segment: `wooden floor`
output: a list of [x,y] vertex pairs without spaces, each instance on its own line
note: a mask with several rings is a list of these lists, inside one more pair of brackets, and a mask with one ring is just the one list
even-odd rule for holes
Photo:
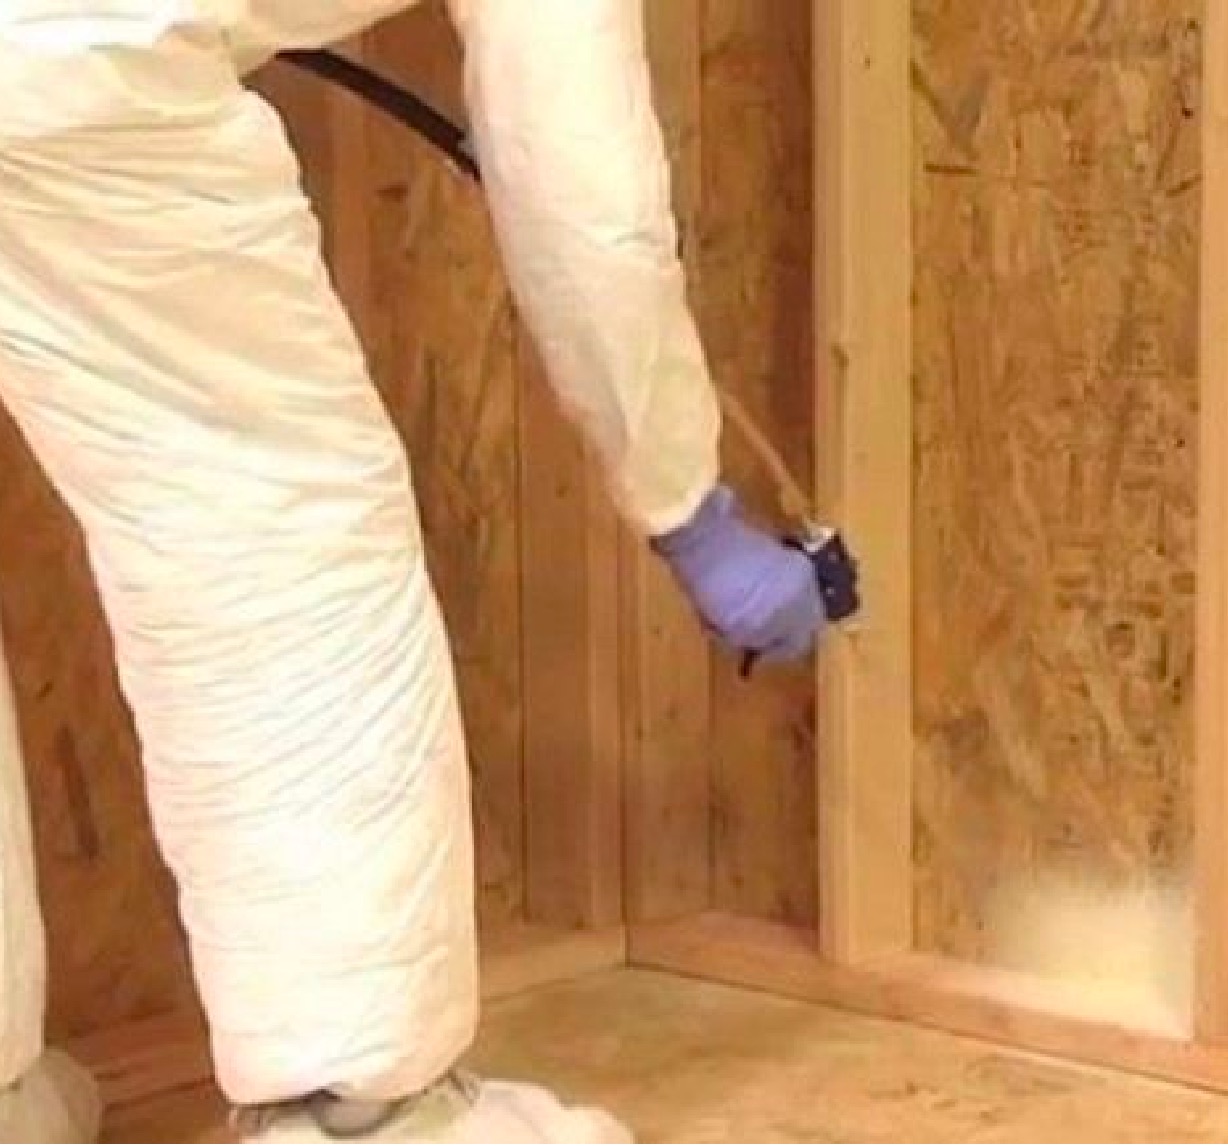
[[[949,1036],[741,991],[645,972],[608,972],[490,1005],[474,1065],[487,1072],[545,1081],[572,1098],[601,1102],[629,1120],[643,1142],[1222,1142],[1228,1139],[1228,1098],[1015,1054]],[[223,1119],[222,1105],[212,1089],[196,1085],[114,1109],[107,1124],[108,1141],[177,1142],[215,1138]]]

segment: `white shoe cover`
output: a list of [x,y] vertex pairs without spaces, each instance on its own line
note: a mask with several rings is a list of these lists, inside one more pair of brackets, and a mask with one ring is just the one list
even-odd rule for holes
[[332,1141],[343,1136],[353,1141],[391,1143],[634,1143],[631,1132],[609,1114],[595,1108],[565,1107],[551,1092],[536,1086],[506,1082],[479,1082],[466,1076],[454,1076],[417,1099],[406,1102],[404,1108],[374,1130],[364,1134],[329,1134],[304,1103],[272,1113],[267,1125],[243,1141],[266,1143],[307,1143]]
[[0,1142],[61,1143],[85,1143],[97,1141],[101,1116],[101,1104],[96,1083],[90,1074],[66,1054],[48,1050],[20,1080],[0,1091]]

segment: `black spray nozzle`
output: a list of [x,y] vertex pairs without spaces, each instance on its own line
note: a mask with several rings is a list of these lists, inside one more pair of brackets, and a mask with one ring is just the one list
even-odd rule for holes
[[[861,603],[858,585],[859,573],[857,564],[840,534],[832,531],[820,539],[789,537],[783,543],[807,555],[812,566],[828,623],[839,624],[848,620],[859,612]],[[741,671],[743,677],[750,677],[760,654],[748,650],[743,656]]]
[[857,564],[839,533],[832,532],[820,543],[790,539],[785,543],[806,553],[811,561],[818,586],[824,603],[827,620],[833,624],[840,624],[858,613],[861,605],[858,586],[859,573]]

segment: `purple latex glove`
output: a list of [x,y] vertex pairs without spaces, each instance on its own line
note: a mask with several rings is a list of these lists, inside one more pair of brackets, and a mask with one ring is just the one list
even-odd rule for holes
[[798,660],[810,653],[827,618],[809,557],[741,519],[735,494],[725,486],[717,486],[688,523],[653,540],[653,549],[664,559],[706,626],[726,645],[740,652],[753,652],[766,661]]

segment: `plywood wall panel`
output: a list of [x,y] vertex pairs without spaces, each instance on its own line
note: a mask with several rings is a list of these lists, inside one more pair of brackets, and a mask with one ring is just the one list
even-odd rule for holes
[[1116,893],[1183,885],[1190,853],[1198,211],[1199,0],[1130,0],[1101,4],[1021,0],[989,5],[973,0],[918,0],[915,4],[915,482],[916,918],[920,946],[966,957],[998,960],[1014,897],[1048,884]]
[[[712,671],[709,644],[666,568],[645,548],[641,539],[628,533],[622,549],[623,731],[627,818],[626,829],[627,907],[635,921],[665,919],[708,909],[713,901]],[[692,302],[701,297],[699,231],[703,195],[702,80],[702,0],[647,0],[645,7],[647,41],[655,102],[670,160],[674,210]]]
[[[699,231],[698,312],[716,374],[747,406],[797,476],[813,474],[813,237],[811,43],[810,7],[797,1],[767,6],[750,0],[710,0],[704,5],[702,32],[702,184]],[[722,658],[715,665],[713,724],[715,896],[720,907],[801,924],[814,924],[816,899],[814,760],[814,679],[808,668],[765,672],[750,684],[738,678],[735,665]],[[772,485],[731,432],[727,434],[729,475],[764,521],[779,523]]]

